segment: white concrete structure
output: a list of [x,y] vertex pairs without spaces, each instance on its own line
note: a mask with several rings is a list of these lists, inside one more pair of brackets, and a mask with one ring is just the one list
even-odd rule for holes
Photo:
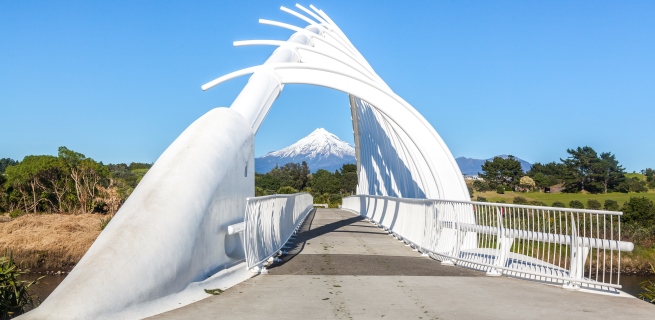
[[208,296],[202,289],[226,288],[251,277],[244,264],[244,252],[238,234],[228,234],[227,227],[243,221],[247,198],[254,195],[254,137],[271,106],[286,84],[308,84],[331,88],[349,94],[355,139],[359,179],[358,193],[365,195],[462,200],[469,200],[469,195],[458,166],[440,136],[420,114],[386,85],[338,27],[324,12],[311,6],[312,10],[296,5],[304,14],[282,7],[287,12],[308,24],[306,28],[260,19],[260,23],[288,29],[296,32],[286,41],[265,40],[237,41],[234,46],[267,45],[279,47],[264,64],[230,73],[203,86],[204,90],[236,77],[252,74],[248,83],[230,107],[211,110],[188,127],[160,157],[113,219],[72,272],[39,308],[25,315],[21,319],[102,319],[141,318],[179,307]]

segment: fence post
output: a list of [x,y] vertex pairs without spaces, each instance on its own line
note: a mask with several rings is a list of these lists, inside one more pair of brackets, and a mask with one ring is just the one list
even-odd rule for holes
[[[503,224],[501,208],[496,207],[497,233],[496,246],[496,256],[494,262],[494,266],[499,267],[505,267],[506,262],[509,255],[510,250],[514,240],[514,238],[508,238],[506,235],[505,228]],[[502,275],[503,269],[501,268],[492,268],[485,274],[488,276],[498,276]]]
[[571,213],[571,222],[572,226],[571,239],[571,246],[570,265],[569,272],[570,280],[563,285],[563,289],[574,290],[580,290],[581,283],[577,280],[583,280],[585,262],[590,248],[584,245],[576,226],[574,215]]
[[454,242],[451,256],[454,257],[441,262],[441,265],[448,266],[454,266],[460,253],[460,248],[464,239],[464,238],[461,234],[461,228],[459,220],[459,217],[455,208],[455,204],[453,203],[451,205],[453,210],[454,220],[455,240]]

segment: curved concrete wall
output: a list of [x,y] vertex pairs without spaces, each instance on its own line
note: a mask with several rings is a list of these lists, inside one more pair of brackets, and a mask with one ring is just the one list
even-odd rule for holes
[[[242,261],[244,255],[238,235],[227,236],[226,231],[228,225],[243,221],[247,196],[254,196],[254,168],[253,135],[250,124],[239,114],[230,109],[218,108],[210,111],[194,122],[167,148],[72,272],[38,308],[24,315],[21,319],[56,319],[139,318],[175,308],[185,298],[169,299],[164,297],[182,292],[191,284],[200,282]],[[245,274],[231,274],[238,283],[249,276]]]

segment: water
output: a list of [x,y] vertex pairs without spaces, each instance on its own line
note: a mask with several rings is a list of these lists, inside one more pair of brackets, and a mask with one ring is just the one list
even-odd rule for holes
[[655,275],[620,275],[620,283],[622,286],[621,290],[631,295],[636,296],[643,291],[641,287],[640,283],[644,281],[651,280],[655,281]]
[[36,284],[32,285],[29,289],[33,296],[36,302],[36,297],[38,297],[38,301],[43,302],[54,290],[66,277],[66,275],[54,275],[32,274],[22,275],[19,279],[27,281],[32,281],[37,279],[42,276],[44,277]]

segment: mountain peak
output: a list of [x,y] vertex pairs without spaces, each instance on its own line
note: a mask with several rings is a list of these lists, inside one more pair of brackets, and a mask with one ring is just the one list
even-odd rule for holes
[[295,143],[287,147],[277,151],[270,152],[263,157],[257,159],[256,164],[259,163],[256,172],[264,172],[264,170],[270,170],[275,164],[280,165],[291,162],[299,162],[306,161],[313,172],[321,168],[332,169],[335,165],[339,167],[345,163],[355,163],[355,148],[335,135],[322,128],[317,128],[307,136],[299,140]]

